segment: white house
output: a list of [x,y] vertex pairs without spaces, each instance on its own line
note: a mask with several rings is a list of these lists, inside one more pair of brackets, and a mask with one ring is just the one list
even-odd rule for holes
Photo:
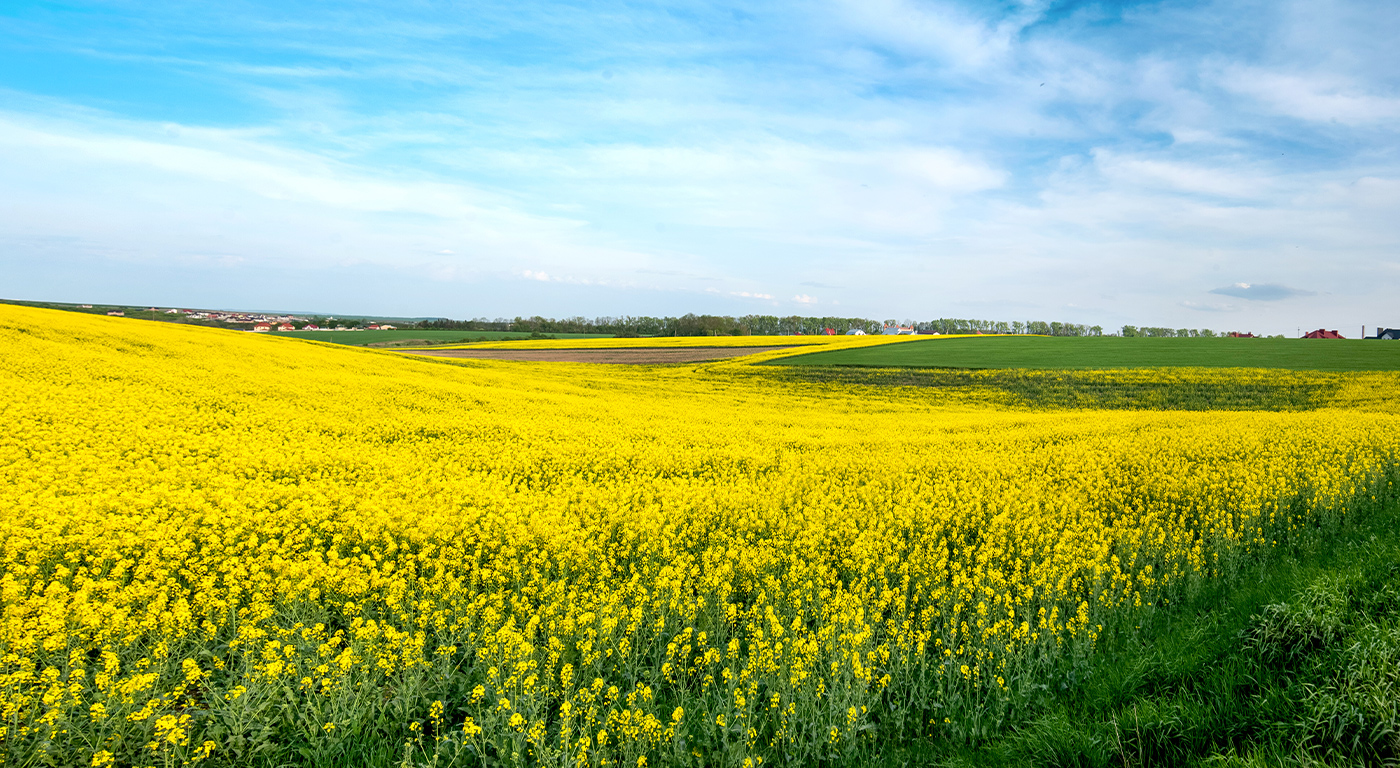
[[867,335],[865,331],[860,329],[851,329],[846,332],[846,335],[856,335],[854,336],[863,335]]

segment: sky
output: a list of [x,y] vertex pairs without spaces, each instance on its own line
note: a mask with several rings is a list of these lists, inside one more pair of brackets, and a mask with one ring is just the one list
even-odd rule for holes
[[755,314],[1053,321],[1284,333],[1400,325],[1400,2],[1155,2],[836,0],[793,2],[255,2],[29,2],[0,3],[0,298],[33,300],[447,317]]

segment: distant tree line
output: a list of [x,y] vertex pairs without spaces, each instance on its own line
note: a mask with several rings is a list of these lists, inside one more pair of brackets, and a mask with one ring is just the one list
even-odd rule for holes
[[[840,335],[858,329],[868,334],[879,334],[887,326],[911,327],[922,334],[1032,334],[1054,336],[1105,336],[1102,326],[1060,322],[1030,321],[996,321],[950,318],[922,321],[888,319],[880,321],[865,318],[747,315],[740,317],[686,314],[680,317],[627,316],[587,318],[579,316],[556,319],[539,316],[489,319],[482,317],[468,320],[434,319],[418,322],[416,328],[438,330],[493,331],[541,334],[579,333],[584,334],[604,334],[622,337],[821,334],[830,328]],[[1118,335],[1128,337],[1214,337],[1216,332],[1209,330],[1124,326]]]
[[969,319],[943,318],[943,319],[913,323],[914,327],[921,333],[962,334],[973,333],[996,334],[1030,334],[1060,336],[1103,336],[1103,327],[1070,323],[1035,321],[1014,321],[1010,322]]
[[747,315],[739,317],[687,314],[680,317],[625,316],[589,318],[577,317],[554,319],[537,316],[527,317],[461,320],[436,319],[419,322],[416,327],[423,329],[541,333],[580,333],[625,336],[783,335],[802,334],[819,334],[830,328],[841,334],[856,328],[872,334],[881,332],[881,322],[860,318]]
[[1121,329],[1121,337],[1174,337],[1178,338],[1217,337],[1217,333],[1209,329],[1176,329],[1156,327],[1138,327],[1126,325]]

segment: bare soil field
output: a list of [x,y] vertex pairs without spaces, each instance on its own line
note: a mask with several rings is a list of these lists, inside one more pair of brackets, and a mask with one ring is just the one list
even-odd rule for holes
[[764,347],[702,347],[661,349],[657,348],[567,349],[513,350],[497,349],[404,350],[405,354],[455,358],[555,362],[575,362],[642,365],[650,364],[687,363],[730,358],[787,348],[786,346],[768,346]]

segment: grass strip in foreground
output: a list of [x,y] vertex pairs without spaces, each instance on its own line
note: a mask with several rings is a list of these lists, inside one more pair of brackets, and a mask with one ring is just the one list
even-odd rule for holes
[[885,765],[936,764],[955,766],[1092,766],[1299,765],[1332,766],[1393,765],[1400,756],[1400,527],[1400,505],[1309,549],[1282,553],[1227,585],[1217,585],[1172,610],[1159,612],[1153,626],[1105,641],[1086,674],[1054,680],[1053,703],[1036,717],[975,748],[945,743],[889,751]]

